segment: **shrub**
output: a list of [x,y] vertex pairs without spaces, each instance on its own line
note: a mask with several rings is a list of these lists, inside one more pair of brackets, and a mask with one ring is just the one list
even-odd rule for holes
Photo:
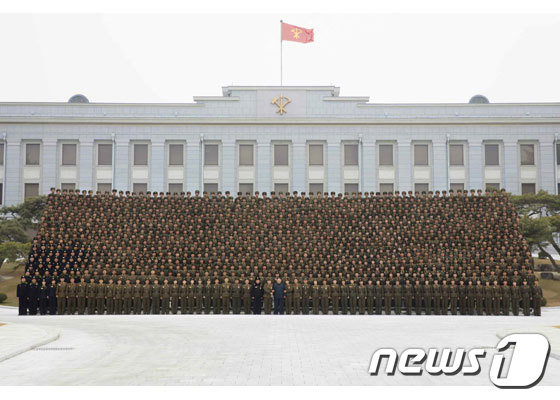
[[6,301],[7,297],[8,296],[4,293],[0,293],[0,304]]

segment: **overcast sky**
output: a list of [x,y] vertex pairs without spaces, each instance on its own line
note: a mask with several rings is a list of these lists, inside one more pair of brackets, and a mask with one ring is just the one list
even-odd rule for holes
[[341,87],[341,95],[370,96],[371,102],[466,102],[473,94],[484,94],[493,102],[560,102],[560,15],[504,15],[376,14],[346,15],[295,14],[177,15],[59,15],[1,14],[0,19],[0,101],[65,101],[75,93],[83,93],[93,102],[191,102],[194,95],[221,95],[221,87],[227,85],[279,85],[279,20],[315,30],[315,42],[310,44],[284,42],[284,85],[336,85]]

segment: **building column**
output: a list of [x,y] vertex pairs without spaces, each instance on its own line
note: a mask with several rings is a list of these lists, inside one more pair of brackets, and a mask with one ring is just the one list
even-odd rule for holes
[[366,141],[362,141],[360,150],[362,153],[360,169],[360,190],[363,192],[376,192],[377,183],[376,146],[375,141]]
[[256,182],[255,189],[262,193],[263,192],[267,192],[268,195],[272,191],[271,160],[271,142],[269,141],[258,140],[257,143],[256,154],[257,158],[256,163]]
[[221,169],[221,179],[220,190],[224,193],[229,190],[232,195],[236,195],[238,191],[237,180],[236,146],[236,142],[232,139],[228,138],[227,141],[222,141],[222,161],[220,171]]
[[307,192],[306,188],[307,182],[307,163],[306,146],[306,142],[299,138],[297,138],[292,144],[292,176],[291,191],[303,192]]
[[412,166],[411,147],[411,143],[410,139],[402,139],[397,141],[397,181],[394,188],[400,192],[413,190],[412,185]]
[[539,141],[538,146],[538,155],[537,159],[539,163],[539,182],[537,190],[544,190],[551,194],[556,194],[555,169],[557,168],[554,155],[555,151],[555,144],[554,137],[551,137],[544,140]]
[[432,175],[433,191],[439,190],[440,191],[449,190],[448,184],[449,180],[448,179],[449,168],[447,142],[445,138],[443,139],[438,138],[432,142],[433,156]]
[[57,154],[57,138],[42,138],[42,156],[41,160],[42,178],[42,182],[40,190],[40,194],[49,194],[51,187],[58,187],[57,182],[57,168],[59,164]]
[[93,139],[85,139],[81,138],[79,141],[79,148],[78,155],[79,153],[78,168],[78,183],[77,187],[81,190],[95,190],[93,181],[95,180],[93,176],[95,168],[95,164],[93,158]]
[[482,147],[482,143],[481,139],[468,139],[468,172],[469,176],[468,185],[469,185],[468,190],[473,189],[477,190],[480,189],[484,190],[483,185],[483,170]]
[[5,173],[4,190],[4,204],[2,205],[11,206],[16,205],[23,201],[23,192],[22,175],[21,177],[23,162],[22,157],[23,153],[21,140],[19,138],[11,140],[9,134],[6,139],[5,146],[7,146],[6,155],[4,162]]
[[197,190],[203,191],[201,184],[202,162],[202,141],[197,139],[198,140],[188,140],[186,146],[186,185],[186,191],[190,191],[192,195]]
[[159,138],[152,138],[151,143],[150,173],[150,191],[154,192],[167,192],[165,172],[166,174],[165,149],[165,142],[163,138],[157,137]]
[[502,167],[503,175],[503,181],[506,191],[516,195],[520,193],[520,189],[518,149],[518,141],[509,140],[505,139],[503,144],[504,152],[503,169]]
[[341,148],[342,144],[340,140],[327,140],[327,150],[326,152],[327,156],[325,168],[326,176],[324,187],[324,191],[339,193],[344,192],[341,176],[342,167],[341,152]]
[[128,138],[115,138],[114,147],[114,165],[113,188],[124,191],[131,190],[129,181],[130,161],[129,150],[130,152],[130,146]]

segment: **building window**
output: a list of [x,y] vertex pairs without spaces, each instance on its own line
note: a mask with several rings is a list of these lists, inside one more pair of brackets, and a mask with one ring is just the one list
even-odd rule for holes
[[0,143],[0,165],[4,165],[4,143]]
[[485,144],[485,166],[499,166],[499,160],[500,162],[499,155],[499,145],[497,144]]
[[463,166],[464,164],[464,160],[463,145],[461,144],[451,144],[449,147],[449,157],[450,165],[453,166]]
[[486,183],[486,189],[488,189],[492,191],[499,191],[500,189],[500,183]]
[[323,145],[321,144],[311,144],[308,146],[309,156],[309,165],[312,166],[323,166],[324,164],[323,157],[324,159],[323,150]]
[[26,165],[31,166],[39,165],[40,163],[40,144],[34,143],[30,143],[26,144]]
[[183,193],[183,184],[181,183],[170,183],[168,188],[169,193],[174,194],[180,194],[182,191]]
[[415,192],[422,193],[428,193],[429,189],[429,184],[427,183],[416,183],[414,186]]
[[133,192],[137,194],[142,193],[147,193],[147,183],[133,183]]
[[107,193],[111,193],[112,191],[112,184],[110,183],[98,183],[97,187],[97,191],[101,192],[102,194]]
[[0,183],[0,205],[3,205],[3,183]]
[[286,144],[275,144],[274,147],[274,165],[277,166],[288,166],[289,164],[289,146]]
[[239,166],[253,166],[254,164],[254,146],[251,144],[240,144],[239,147]]
[[323,183],[310,183],[309,186],[309,194],[323,193]]
[[134,165],[137,166],[147,166],[148,164],[148,144],[134,144]]
[[239,186],[239,193],[240,191],[242,195],[248,194],[246,193],[253,194],[253,184],[251,183],[240,183]]
[[112,164],[112,153],[113,149],[112,144],[107,144],[99,143],[97,149],[97,165],[100,166],[111,166]]
[[206,144],[204,150],[204,165],[209,166],[217,166],[219,165],[218,161],[219,159],[218,155],[219,151],[218,144]]
[[359,164],[359,148],[358,144],[345,144],[344,147],[344,165],[347,166],[358,166]]
[[381,183],[379,186],[380,192],[383,193],[392,193],[394,190],[394,184],[392,183]]
[[455,193],[464,191],[464,184],[462,183],[451,183],[450,186],[450,191],[456,192]]
[[289,184],[287,183],[275,183],[274,185],[274,189],[276,194],[283,193],[289,193]]
[[391,144],[382,144],[380,145],[379,146],[379,165],[382,166],[393,166],[393,145]]
[[169,147],[169,165],[172,166],[183,166],[184,164],[184,159],[183,144],[170,144]]
[[347,183],[345,184],[344,185],[344,189],[345,193],[349,193],[350,194],[359,192],[359,185],[356,183]]
[[61,186],[61,190],[63,191],[67,191],[67,192],[71,191],[75,191],[76,186],[75,183],[62,183]]
[[25,183],[24,188],[24,199],[35,197],[39,195],[39,184],[37,183]]
[[557,143],[556,146],[556,164],[559,165],[560,165],[560,143]]
[[76,156],[77,148],[76,144],[62,144],[62,165],[65,166],[75,166],[77,157]]
[[521,186],[521,194],[535,194],[536,192],[536,184],[534,183],[522,183]]
[[521,165],[524,166],[530,166],[535,165],[534,149],[534,145],[532,144],[521,144],[520,147],[521,160]]
[[204,192],[209,193],[207,194],[213,193],[217,193],[218,191],[218,183],[204,183]]
[[418,145],[414,145],[414,165],[417,166],[425,166],[429,165],[428,150],[428,145],[426,144],[416,144]]

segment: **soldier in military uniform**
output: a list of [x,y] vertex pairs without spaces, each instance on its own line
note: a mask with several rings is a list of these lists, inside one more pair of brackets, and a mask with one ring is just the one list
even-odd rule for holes
[[373,315],[375,311],[375,287],[372,280],[368,280],[368,283],[366,287],[367,305],[367,310],[369,315]]
[[459,306],[459,310],[461,315],[467,315],[467,307],[468,289],[463,280],[461,280],[460,282],[459,280],[458,292]]
[[423,301],[426,315],[431,315],[432,311],[433,290],[432,286],[429,282],[427,279],[423,287]]
[[502,307],[502,311],[503,315],[509,315],[511,306],[511,289],[509,285],[507,280],[504,280],[502,285],[500,289],[501,289]]
[[317,280],[314,280],[311,288],[312,306],[313,310],[313,314],[318,314],[319,312],[320,286],[319,288],[318,284]]
[[449,304],[450,292],[450,288],[446,280],[443,280],[441,288],[441,311],[443,315],[447,315],[448,314]]
[[197,314],[202,314],[203,310],[204,302],[204,288],[203,283],[201,279],[199,279],[197,284],[194,287],[195,300],[196,306],[196,310]]
[[173,314],[177,314],[179,304],[180,288],[176,279],[174,281],[170,288],[171,308],[171,313]]
[[494,295],[493,290],[491,286],[489,281],[486,281],[484,288],[485,302],[485,309],[486,315],[492,315],[493,293]]
[[293,310],[295,315],[301,314],[301,312],[302,306],[301,306],[303,291],[302,286],[299,282],[297,278],[294,281],[293,288],[293,292],[294,298],[293,303],[294,305]]
[[458,288],[454,280],[452,280],[450,285],[449,288],[449,298],[450,310],[452,315],[457,315],[457,308],[459,292]]
[[475,304],[476,314],[479,315],[483,315],[484,307],[484,300],[485,290],[480,281],[477,281],[477,283],[474,290],[475,290],[475,298],[476,302]]
[[293,311],[293,308],[294,294],[292,285],[288,279],[285,280],[286,290],[286,313],[287,315],[291,315]]
[[523,312],[524,316],[529,316],[530,314],[530,307],[531,289],[527,284],[527,280],[524,280],[522,285],[520,289],[522,302]]
[[113,279],[109,279],[109,281],[107,285],[106,286],[106,304],[107,314],[109,315],[113,315],[114,313],[114,298],[115,286],[113,282]]
[[36,279],[32,277],[32,281],[29,285],[28,291],[29,301],[29,315],[36,315],[37,313],[38,306],[39,300],[39,286]]
[[49,289],[46,284],[46,283],[45,279],[41,282],[41,286],[39,286],[39,291],[38,295],[39,301],[39,313],[42,315],[46,315],[47,311]]
[[344,280],[342,280],[340,288],[341,296],[340,298],[341,302],[341,311],[343,315],[347,315],[348,313],[349,290],[349,289]]
[[484,294],[484,290],[482,286],[478,283],[475,287],[469,279],[466,292],[468,308],[468,315],[474,315],[475,309],[475,304],[477,313],[480,311],[480,315],[482,315],[483,307],[483,297],[481,297],[479,304],[478,299],[478,293]]
[[383,289],[385,312],[386,315],[390,315],[392,306],[394,292],[393,287],[390,282],[390,281],[387,280]]
[[162,314],[166,315],[169,314],[170,302],[171,292],[171,288],[167,279],[164,279],[164,283],[161,287],[161,298]]
[[359,314],[363,315],[366,311],[367,297],[367,288],[364,284],[363,280],[360,280],[356,290],[357,290],[358,304],[358,310]]
[[78,282],[77,289],[77,304],[78,314],[80,315],[84,315],[85,311],[86,304],[87,290],[87,285],[85,281],[85,278],[81,278],[81,280],[79,284]]
[[244,314],[248,315],[249,314],[251,313],[251,287],[249,279],[246,279],[244,285],[242,286],[243,304]]
[[397,315],[401,315],[403,289],[401,285],[400,284],[399,280],[397,280],[394,287],[393,288],[393,292],[395,308],[395,314]]
[[413,294],[413,286],[411,285],[409,280],[406,280],[403,288],[403,292],[405,301],[406,314],[410,315],[412,314]]
[[132,302],[134,289],[129,279],[127,279],[125,284],[123,288],[123,306],[124,314],[128,316],[131,312]]
[[492,291],[492,311],[493,315],[500,315],[500,304],[502,299],[501,298],[501,289],[496,280],[493,282]]
[[434,314],[437,315],[441,315],[441,309],[442,291],[441,287],[438,282],[439,281],[435,280],[432,286],[433,294],[433,300]]
[[516,281],[512,281],[511,293],[512,309],[512,313],[515,317],[519,315],[520,300],[521,293],[519,285],[518,287]]
[[143,289],[139,279],[136,279],[136,281],[133,287],[132,293],[133,297],[133,314],[138,315],[141,313],[142,303],[142,295]]
[[348,284],[349,299],[350,313],[355,316],[357,309],[357,288],[354,282],[351,278],[349,286]]
[[222,287],[220,283],[219,279],[215,279],[215,282],[212,288],[212,302],[213,314],[220,314],[221,310],[221,297],[222,297],[221,293]]
[[[57,314],[59,315],[63,315],[66,313],[67,295],[67,284],[64,279],[65,278],[61,278],[60,283],[58,284],[56,293],[57,295],[57,307],[58,305]],[[32,316],[31,311],[31,305],[30,308],[30,313]],[[32,300],[32,296],[30,296],[30,300]]]
[[115,313],[118,315],[122,315],[123,311],[124,286],[122,284],[122,280],[118,278],[114,291]]
[[20,284],[18,284],[17,289],[17,295],[19,302],[19,306],[18,315],[27,315],[28,309],[28,285],[26,279],[23,277]]
[[414,290],[414,294],[415,314],[417,315],[421,315],[422,313],[423,299],[424,295],[423,292],[423,288],[418,279],[415,283],[413,290]]
[[159,284],[159,280],[155,279],[152,285],[151,290],[152,310],[151,314],[160,314],[161,296],[161,287]]
[[272,301],[273,303],[272,293],[273,287],[271,279],[267,280],[264,286],[264,293],[263,297],[264,309],[264,313],[267,314],[271,314],[272,310]]
[[539,284],[539,280],[535,280],[533,284],[532,292],[533,308],[534,312],[533,310],[535,316],[541,316],[541,308],[542,300],[543,296],[542,289]]
[[68,312],[70,315],[74,315],[76,311],[76,304],[77,288],[78,290],[77,285],[74,278],[70,278],[70,282],[67,286],[67,304]]
[[142,314],[147,315],[145,314],[150,314],[151,305],[150,302],[152,295],[152,284],[151,284],[149,279],[146,279],[143,286],[142,287],[141,291],[142,301],[142,306],[141,308]]
[[[203,292],[203,300],[205,312],[206,314],[210,314],[212,310],[213,285],[211,279],[207,279],[202,292]],[[193,283],[194,285],[194,280]]]
[[229,314],[230,312],[231,287],[231,285],[228,278],[224,278],[224,282],[221,286],[221,297],[222,313],[225,314]]
[[239,281],[238,279],[235,279],[233,284],[231,286],[231,290],[232,306],[233,314],[240,314],[241,308],[241,304],[242,286]]

